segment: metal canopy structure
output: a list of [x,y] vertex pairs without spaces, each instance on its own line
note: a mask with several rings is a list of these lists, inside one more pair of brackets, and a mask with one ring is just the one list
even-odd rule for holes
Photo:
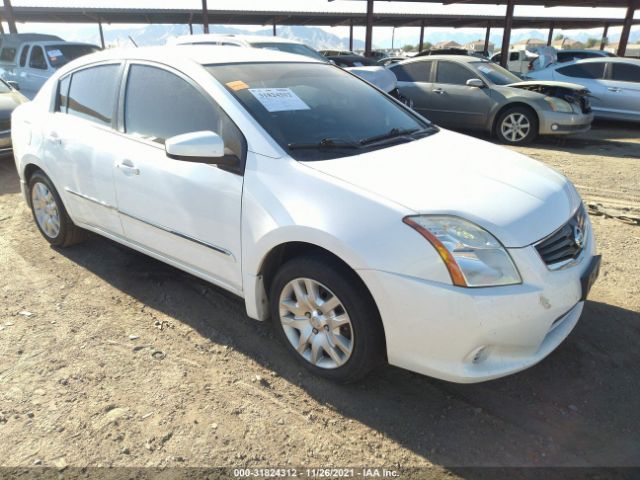
[[[192,32],[192,24],[202,24],[206,33],[210,24],[272,25],[275,33],[275,25],[338,26],[350,26],[350,49],[353,45],[353,26],[365,26],[367,31],[365,44],[367,53],[371,53],[373,27],[420,27],[420,47],[422,47],[425,27],[486,28],[485,51],[488,45],[491,28],[504,28],[503,50],[508,49],[511,28],[549,28],[549,44],[555,29],[586,29],[604,27],[603,40],[610,26],[623,26],[623,36],[618,50],[623,52],[631,25],[640,24],[640,20],[633,20],[633,14],[640,0],[579,1],[575,0],[518,0],[517,5],[574,6],[628,6],[627,16],[623,19],[609,18],[552,18],[541,16],[513,16],[514,0],[408,0],[417,3],[474,4],[507,4],[507,16],[434,14],[374,13],[374,0],[360,0],[367,1],[367,13],[343,12],[254,11],[240,10],[208,10],[207,0],[202,0],[202,9],[109,8],[93,7],[89,8],[71,7],[12,7],[10,0],[3,0],[4,5],[0,10],[2,19],[7,21],[11,32],[16,33],[16,22],[61,23],[98,23],[103,41],[102,24],[188,24]],[[390,2],[407,0],[375,0]]]
[[[640,8],[640,0],[524,0],[393,0],[359,0],[367,2],[367,45],[371,45],[372,28],[375,20],[374,7],[374,1],[396,2],[405,1],[416,3],[440,3],[445,5],[460,4],[489,5],[506,5],[506,13],[503,19],[502,27],[504,31],[501,51],[509,50],[511,30],[518,27],[515,22],[514,11],[516,4],[520,5],[550,7],[591,7],[626,8],[626,14],[622,23],[623,28],[617,52],[620,57],[624,55],[628,41],[631,27],[634,23],[634,12]],[[608,29],[612,25],[608,20],[602,19],[600,25],[604,30],[603,40],[600,47],[604,47],[604,38]],[[501,64],[506,67],[508,55],[502,55]],[[551,25],[549,38],[551,39],[554,26]],[[420,37],[423,38],[423,32]],[[327,0],[331,2],[335,0]]]

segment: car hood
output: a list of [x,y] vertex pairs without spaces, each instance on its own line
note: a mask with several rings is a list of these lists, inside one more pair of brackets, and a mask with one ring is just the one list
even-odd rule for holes
[[551,81],[533,80],[518,82],[506,85],[508,87],[519,88],[527,90],[538,87],[558,87],[566,89],[573,90],[577,92],[581,92],[585,90],[584,86],[578,84],[566,82]]
[[385,92],[390,92],[396,88],[397,84],[397,79],[394,73],[384,67],[372,66],[364,66],[360,67],[349,67],[344,69],[356,75],[379,88]]
[[354,156],[324,161],[306,162],[307,166],[342,180],[392,201],[417,213],[455,215],[472,221],[491,232],[507,247],[517,248],[532,244],[548,235],[564,224],[578,207],[581,201],[574,187],[564,176],[534,160],[505,148],[442,129],[434,135],[407,143]]

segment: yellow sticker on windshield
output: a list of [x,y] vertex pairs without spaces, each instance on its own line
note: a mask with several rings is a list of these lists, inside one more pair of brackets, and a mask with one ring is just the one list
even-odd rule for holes
[[246,89],[250,88],[249,87],[246,83],[240,80],[236,81],[234,81],[226,83],[227,87],[235,91]]

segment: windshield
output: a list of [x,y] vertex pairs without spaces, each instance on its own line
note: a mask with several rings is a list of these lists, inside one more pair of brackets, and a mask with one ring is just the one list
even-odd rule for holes
[[59,45],[54,45],[46,46],[45,48],[49,62],[53,68],[59,68],[71,61],[82,56],[99,51],[98,47],[91,45],[69,44],[70,45],[61,44]]
[[523,80],[500,66],[489,62],[472,62],[468,64],[475,70],[492,82],[497,85],[506,85],[522,81]]
[[253,64],[234,64],[207,66],[208,71],[233,94],[259,124],[296,160],[322,160],[358,154],[371,149],[380,148],[401,141],[411,141],[415,136],[434,132],[435,128],[365,82],[342,70],[329,64],[305,63],[257,63]]
[[301,55],[326,62],[328,60],[318,52],[303,44],[272,42],[256,42],[251,44],[252,47],[257,48],[270,49],[295,54]]

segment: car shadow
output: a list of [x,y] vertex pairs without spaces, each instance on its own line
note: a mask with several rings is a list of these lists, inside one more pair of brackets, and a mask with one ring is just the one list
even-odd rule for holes
[[4,156],[0,156],[0,195],[13,194],[20,192],[20,186],[19,179],[13,157],[12,155],[6,155]]
[[[571,154],[583,156],[604,156],[620,158],[640,159],[640,125],[634,123],[598,121],[589,132],[575,135],[561,136],[541,136],[529,145],[518,147],[523,149],[523,154],[528,149],[548,150],[553,151],[563,150]],[[461,130],[462,133],[490,142],[497,143],[496,139],[486,132]]]
[[294,384],[301,386],[318,402],[329,406],[345,417],[360,422],[427,460],[465,478],[482,478],[483,471],[469,470],[468,466],[623,466],[640,465],[640,376],[637,369],[640,364],[640,315],[636,312],[599,302],[587,302],[582,319],[570,337],[548,358],[533,368],[512,376],[486,383],[467,385],[447,383],[388,366],[381,368],[361,383],[350,385],[335,385],[306,373],[275,338],[270,323],[253,321],[247,317],[241,299],[179,270],[102,238],[94,238],[81,245],[58,252],[93,273],[129,296],[190,326],[204,338],[221,345],[228,345]]

